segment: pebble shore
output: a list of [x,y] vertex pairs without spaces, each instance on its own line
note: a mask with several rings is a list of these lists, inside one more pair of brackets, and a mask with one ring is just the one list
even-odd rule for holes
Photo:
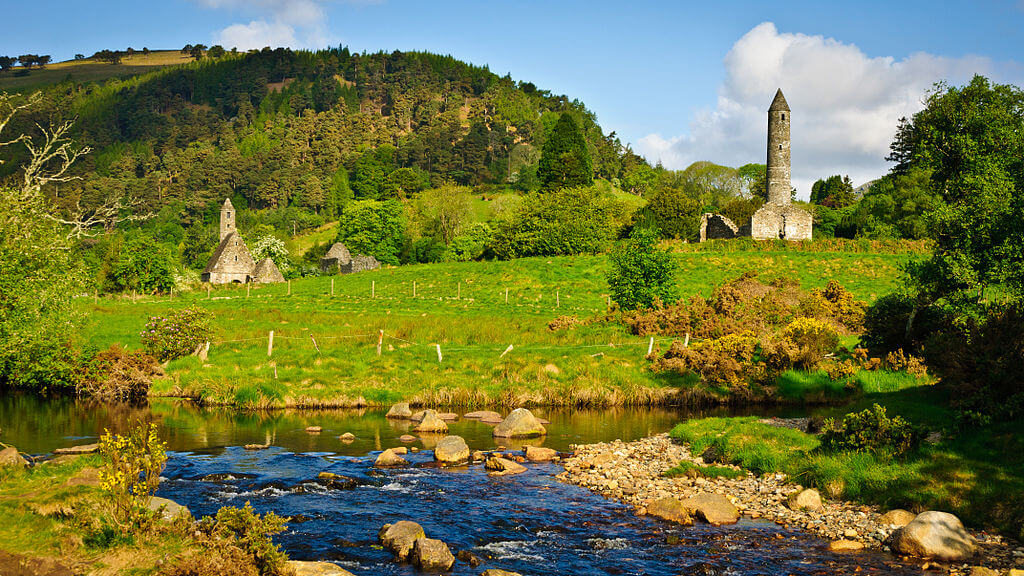
[[[577,485],[634,507],[638,514],[645,514],[647,504],[661,498],[673,497],[681,500],[702,493],[719,493],[729,498],[745,517],[771,521],[790,528],[798,528],[833,541],[856,541],[867,547],[888,550],[885,541],[896,527],[880,525],[878,520],[883,512],[878,507],[831,500],[824,501],[823,509],[816,511],[791,510],[786,504],[787,499],[804,488],[788,482],[785,474],[768,474],[758,477],[751,474],[736,479],[675,477],[667,478],[663,474],[683,461],[704,464],[701,458],[690,453],[687,447],[676,443],[665,433],[627,443],[620,441],[577,446],[572,456],[563,460],[564,471],[558,475],[558,480]],[[979,552],[970,564],[945,566],[929,563],[928,568],[947,569],[950,574],[984,573],[977,567],[985,567],[1005,575],[1010,568],[1024,569],[1024,546],[987,532],[971,531],[978,543]]]

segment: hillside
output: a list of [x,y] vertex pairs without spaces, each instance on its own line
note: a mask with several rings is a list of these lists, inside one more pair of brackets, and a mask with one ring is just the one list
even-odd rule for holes
[[113,64],[93,58],[66,61],[47,65],[41,69],[34,69],[23,75],[17,69],[0,73],[0,90],[12,93],[38,90],[63,82],[69,82],[79,84],[100,83],[113,79],[124,79],[156,70],[163,67],[184,64],[189,62],[193,59],[179,50],[156,50],[145,54],[139,52],[123,56],[120,64]]

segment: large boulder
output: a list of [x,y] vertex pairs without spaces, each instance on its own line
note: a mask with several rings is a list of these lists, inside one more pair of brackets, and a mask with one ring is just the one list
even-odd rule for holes
[[464,439],[459,436],[451,435],[453,436],[446,436],[439,441],[434,449],[434,456],[436,461],[446,464],[455,464],[468,461],[471,455],[469,448]]
[[952,514],[936,511],[929,511],[920,514],[904,527],[893,533],[891,544],[892,549],[901,554],[950,562],[957,562],[970,557],[975,553],[976,544],[974,538],[967,532],[958,518]]
[[477,419],[483,422],[487,422],[500,423],[503,419],[500,413],[492,411],[473,411],[463,415],[463,418],[472,419]]
[[377,458],[374,464],[375,467],[389,467],[404,466],[409,464],[409,462],[396,453],[393,449],[386,449]]
[[329,488],[338,489],[352,489],[359,485],[357,480],[348,477],[325,471],[318,474],[316,482],[319,484]]
[[416,540],[421,538],[425,538],[425,532],[421,526],[415,522],[402,520],[393,524],[387,524],[382,527],[378,534],[379,539],[384,547],[392,551],[399,560],[406,560],[411,552]]
[[56,455],[79,455],[92,454],[98,452],[99,448],[99,443],[92,443],[94,444],[81,445],[55,449],[53,452]]
[[447,545],[440,540],[422,537],[415,540],[411,554],[411,560],[413,564],[422,570],[427,571],[446,571],[450,569],[455,562],[455,558],[450,551]]
[[433,410],[425,410],[421,421],[412,430],[421,433],[447,433],[448,429],[447,425],[443,420],[439,418],[437,412]]
[[386,415],[386,418],[395,419],[411,419],[412,413],[409,403],[397,403],[390,408]]
[[485,461],[485,469],[491,471],[489,474],[493,476],[497,476],[515,474],[525,472],[526,468],[518,463],[502,457],[492,456]]
[[154,496],[151,496],[148,505],[148,509],[155,512],[159,512],[162,519],[170,521],[180,517],[185,518],[191,518],[191,513],[188,508],[168,499]]
[[493,431],[493,436],[503,438],[540,436],[546,434],[546,429],[540,422],[528,409],[522,408],[518,408],[509,414],[507,418],[495,427]]
[[646,506],[647,514],[665,520],[688,526],[693,524],[693,520],[688,509],[683,503],[676,499],[671,497],[666,497],[653,501]]
[[558,454],[556,450],[550,448],[542,447],[527,446],[525,449],[525,455],[526,459],[532,462],[545,462],[553,460],[557,458]]
[[705,493],[690,497],[681,502],[691,514],[695,515],[711,525],[718,526],[737,523],[739,516],[739,511],[731,501],[723,495],[714,493]]
[[286,561],[286,567],[297,576],[354,576],[352,573],[330,562],[304,561]]
[[501,569],[487,569],[481,573],[481,576],[521,576],[519,573],[508,571]]
[[911,522],[916,518],[916,515],[903,509],[894,509],[883,514],[878,518],[877,523],[884,526],[892,526],[901,527],[905,526]]
[[0,450],[0,467],[10,466],[23,467],[27,467],[29,464],[27,460],[19,454],[16,448],[12,446],[9,446]]
[[814,511],[818,511],[822,509],[822,503],[820,495],[817,490],[811,489],[805,489],[791,495],[787,500],[787,505],[790,509],[799,511],[801,510]]
[[858,541],[845,539],[829,542],[828,549],[833,552],[850,552],[859,551],[864,549],[864,544]]

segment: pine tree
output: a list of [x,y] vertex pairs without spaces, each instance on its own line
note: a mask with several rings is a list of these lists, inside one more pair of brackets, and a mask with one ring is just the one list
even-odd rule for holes
[[550,137],[544,145],[538,167],[538,176],[545,190],[590,186],[593,182],[593,168],[585,139],[579,126],[570,114],[563,113],[555,125]]

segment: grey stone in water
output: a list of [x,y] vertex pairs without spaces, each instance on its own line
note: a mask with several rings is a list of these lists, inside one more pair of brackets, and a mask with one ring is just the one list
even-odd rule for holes
[[412,415],[409,403],[397,403],[390,408],[386,415],[386,418],[393,419],[409,419]]
[[546,429],[528,409],[522,408],[518,408],[509,414],[509,416],[494,429],[493,436],[503,438],[540,436],[546,434]]
[[152,496],[148,504],[148,509],[155,512],[159,510],[161,518],[169,521],[181,517],[187,518],[191,517],[191,513],[188,508],[168,499]]
[[429,571],[445,571],[449,570],[456,560],[445,543],[440,540],[422,537],[415,540],[411,554],[411,560],[413,564],[422,570]]
[[481,576],[521,576],[521,574],[514,572],[508,571],[501,569],[488,569],[481,573]]
[[436,461],[446,464],[455,464],[468,461],[471,455],[469,448],[465,441],[462,437],[453,435],[442,438],[437,444],[434,450],[434,456]]
[[473,554],[467,550],[460,550],[456,555],[458,560],[465,563],[474,568],[477,567],[483,563],[483,560],[477,556]]
[[425,410],[423,416],[422,420],[418,425],[413,428],[414,431],[422,433],[445,433],[448,431],[448,427],[446,423],[438,417],[436,411],[432,410]]
[[425,533],[422,527],[415,522],[402,520],[393,524],[387,524],[383,526],[379,532],[378,536],[384,547],[392,551],[399,560],[407,560],[416,540],[425,537]]
[[652,502],[646,507],[647,514],[665,520],[688,526],[693,524],[693,520],[687,507],[677,499],[669,497],[665,497]]
[[691,514],[695,514],[711,525],[718,526],[737,523],[739,516],[739,511],[731,501],[723,495],[714,493],[698,494],[681,502]]
[[518,463],[508,459],[496,456],[491,456],[485,463],[485,469],[492,471],[490,474],[496,476],[513,474],[525,472],[526,468]]
[[309,561],[286,561],[286,567],[297,576],[354,576],[352,573],[332,563],[327,562]]
[[355,479],[350,478],[330,472],[320,472],[317,477],[317,483],[329,488],[338,489],[353,489],[357,487],[358,483]]
[[5,466],[14,466],[27,467],[29,464],[27,460],[19,454],[16,448],[12,446],[9,446],[0,451],[0,467]]
[[903,509],[894,509],[880,516],[877,521],[878,525],[889,526],[894,526],[901,527],[905,526],[911,522],[916,518],[916,515]]
[[961,522],[955,515],[938,511],[929,511],[920,514],[911,522],[893,533],[891,544],[892,549],[900,553],[912,556],[950,562],[962,561],[975,553],[976,543],[973,537],[966,531]]
[[550,448],[542,447],[527,446],[525,449],[525,455],[526,459],[532,462],[545,462],[553,460],[559,455],[556,450]]
[[400,456],[391,449],[386,449],[377,458],[374,465],[376,467],[387,467],[404,466],[409,464],[409,462]]
[[99,446],[96,442],[92,444],[82,445],[63,448],[58,448],[53,451],[54,454],[61,455],[78,455],[91,454],[96,452],[99,450]]

